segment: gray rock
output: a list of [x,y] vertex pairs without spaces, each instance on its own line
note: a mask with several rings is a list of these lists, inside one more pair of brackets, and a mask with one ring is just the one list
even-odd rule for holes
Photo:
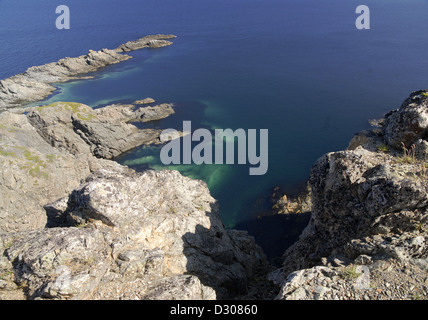
[[424,161],[428,161],[428,141],[421,139],[420,139],[415,142],[415,158]]
[[122,45],[115,49],[116,52],[127,52],[136,50],[144,48],[158,48],[170,45],[172,42],[166,40],[168,39],[172,39],[177,37],[173,35],[149,35],[134,41],[130,41]]
[[14,242],[6,251],[7,258],[14,263],[15,281],[22,287],[26,287],[28,298],[68,298],[73,297],[81,299],[87,298],[91,292],[95,289],[101,278],[108,270],[111,249],[100,231],[93,229],[64,228],[66,229],[49,229],[31,232]]
[[62,152],[45,141],[38,133],[25,116],[11,113],[2,113],[0,117],[0,165],[2,174],[0,176],[0,232],[14,232],[42,228],[46,225],[47,217],[43,206],[64,196],[78,186],[85,177],[90,174],[92,165],[95,158],[89,154],[80,154],[75,156]]
[[136,105],[143,104],[150,104],[155,102],[156,101],[152,98],[146,98],[144,99],[135,101],[134,104],[138,104]]
[[244,292],[247,278],[263,266],[264,257],[260,249],[255,246],[254,240],[244,232],[232,231],[226,232],[218,215],[218,209],[204,182],[183,177],[177,171],[147,171],[143,173],[120,174],[116,172],[100,171],[71,195],[72,201],[76,205],[70,214],[79,216],[86,220],[91,219],[100,220],[106,225],[120,229],[127,237],[126,242],[115,245],[113,253],[130,243],[150,250],[159,249],[163,252],[165,263],[171,273],[179,274],[188,273],[197,275],[203,283],[225,292]]
[[[58,102],[47,106],[30,108],[27,115],[7,112],[0,114],[0,155],[2,170],[0,181],[0,231],[12,232],[42,228],[48,223],[63,218],[62,214],[68,201],[64,197],[75,188],[92,172],[102,168],[114,168],[120,171],[128,170],[115,162],[104,161],[142,144],[161,143],[159,136],[162,130],[152,129],[140,129],[126,122],[141,118],[142,108],[125,107],[120,105],[109,106],[104,109],[94,110],[80,103]],[[174,112],[169,103],[151,109],[153,119],[157,114],[160,119]],[[62,200],[55,204],[47,205],[61,198]]]
[[216,300],[216,292],[211,288],[203,285],[197,277],[189,275],[179,275],[177,276],[171,277],[163,279],[149,288],[148,292],[141,297],[142,299],[149,300]]
[[[353,239],[368,237],[379,219],[392,218],[394,212],[399,212],[403,210],[411,210],[414,217],[418,216],[418,210],[425,210],[428,204],[427,181],[415,174],[418,167],[411,164],[395,164],[395,158],[380,152],[370,152],[360,147],[353,151],[330,153],[321,158],[313,167],[310,180],[313,204],[311,221],[298,242],[285,253],[285,267],[288,272],[318,263],[323,256],[329,256],[333,249],[340,247]],[[414,175],[413,179],[409,179],[409,175]]]
[[402,149],[402,142],[408,150],[418,139],[426,139],[428,135],[428,97],[425,91],[418,91],[412,93],[409,98],[405,101],[399,109],[388,114],[383,125],[383,134],[387,143],[392,146],[398,149]]
[[[92,154],[99,158],[110,159],[140,145],[146,144],[159,143],[160,130],[150,129],[141,130],[127,122],[141,117],[139,109],[133,111],[129,106],[115,105],[101,109],[95,110],[83,104],[67,102],[58,102],[50,105],[31,109],[27,116],[30,122],[44,139],[56,148],[74,155],[85,154]],[[173,110],[170,105],[165,104],[165,107],[151,107],[152,116],[165,117],[171,114]]]
[[[219,217],[215,202],[204,183],[184,177],[175,171],[128,173],[102,170],[93,175],[78,189],[71,194],[67,202],[62,199],[50,206],[65,215],[79,215],[83,222],[79,227],[56,227],[17,235],[4,250],[9,263],[8,267],[15,275],[15,282],[26,289],[28,298],[70,299],[115,298],[113,299],[136,297],[147,299],[178,298],[188,299],[215,298],[214,289],[219,298],[245,292],[247,280],[265,265],[265,259],[260,249],[255,245],[254,240],[243,231],[232,231],[226,232]],[[121,292],[126,289],[126,296],[111,295],[114,290]],[[139,283],[134,288],[131,283]]]

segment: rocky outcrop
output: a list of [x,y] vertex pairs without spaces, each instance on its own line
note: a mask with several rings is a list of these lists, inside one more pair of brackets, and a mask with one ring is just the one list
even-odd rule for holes
[[0,164],[1,168],[0,185],[0,232],[13,232],[43,228],[46,223],[46,215],[43,209],[44,205],[61,197],[79,184],[81,180],[91,173],[91,169],[100,165],[94,162],[95,158],[89,154],[82,154],[74,156],[64,153],[47,143],[38,133],[25,116],[11,113],[2,113],[1,117],[0,134]]
[[[102,117],[108,119],[109,117],[113,117],[116,119],[120,119],[127,122],[147,122],[160,120],[166,118],[174,113],[173,104],[165,103],[157,105],[147,105],[153,103],[155,100],[148,98],[147,99],[139,100],[131,104],[124,105],[122,104],[117,104],[101,108],[96,110],[98,117]],[[144,100],[144,103],[140,102]]]
[[151,35],[143,37],[135,41],[130,41],[126,43],[121,45],[114,50],[117,52],[127,52],[137,50],[144,48],[158,48],[167,46],[172,44],[172,42],[166,40],[176,38],[176,36],[172,35],[158,35]]
[[[225,230],[218,213],[218,208],[205,183],[185,177],[175,171],[145,171],[139,173],[109,160],[139,145],[165,142],[157,129],[138,129],[132,122],[148,122],[165,118],[174,112],[172,104],[153,105],[154,99],[144,99],[129,105],[118,104],[95,110],[82,104],[63,102],[0,114],[0,299],[206,299],[244,297],[259,297],[253,284],[272,290],[257,277],[266,271],[266,260],[262,251],[245,231]],[[378,127],[358,134],[351,141],[348,150],[325,154],[312,167],[308,191],[304,197],[293,199],[280,194],[275,200],[274,210],[289,217],[299,216],[311,209],[311,219],[298,241],[284,253],[283,267],[270,275],[270,279],[281,287],[276,299],[426,299],[428,295],[428,115],[428,92],[420,91],[411,94],[401,107],[375,122]],[[154,48],[169,45],[171,36],[157,35],[126,43],[114,50],[103,50],[76,58],[66,58],[56,63],[28,69],[25,73],[0,82],[0,109],[44,97],[54,89],[49,83],[70,80],[78,75],[130,58],[120,53],[147,47]]]
[[4,249],[3,275],[10,271],[12,279],[3,281],[11,290],[19,291],[17,287],[25,287],[25,295],[29,298],[68,299],[158,299],[162,298],[181,299],[212,299],[245,292],[248,279],[258,268],[263,267],[263,253],[254,245],[254,240],[242,232],[225,230],[219,217],[215,201],[210,195],[205,183],[181,176],[177,171],[170,171],[137,173],[130,170],[101,170],[88,177],[85,182],[65,199],[48,206],[51,213],[55,210],[56,216],[50,216],[50,228],[31,232],[10,235],[3,238]]
[[101,109],[93,110],[85,104],[58,102],[47,106],[25,109],[27,114],[19,114],[8,112],[1,114],[0,137],[0,163],[2,169],[0,179],[0,231],[13,232],[43,228],[47,221],[43,206],[64,196],[78,186],[90,173],[102,168],[115,168],[120,171],[122,169],[117,163],[103,160],[111,158],[139,145],[160,143],[160,129],[139,129],[128,122],[141,120],[141,116],[148,107],[153,118],[162,118],[174,112],[171,104],[162,104],[158,106],[143,107],[114,105]]
[[129,55],[121,53],[146,48],[157,48],[170,45],[172,42],[164,40],[176,37],[171,35],[154,35],[141,38],[136,41],[127,42],[114,50],[104,49],[97,51],[90,50],[88,54],[73,58],[65,58],[58,61],[39,66],[30,67],[25,72],[0,81],[0,111],[4,110],[8,108],[17,107],[25,103],[33,102],[41,100],[47,97],[56,89],[52,84],[82,78],[82,75],[95,71],[108,65],[115,64],[133,58]]
[[[313,167],[309,183],[312,191],[312,215],[309,224],[301,235],[300,240],[287,250],[284,256],[284,276],[288,276],[277,299],[379,299],[428,297],[428,286],[426,282],[426,274],[428,270],[428,195],[427,154],[420,151],[420,157],[416,157],[412,146],[426,144],[428,93],[419,91],[412,94],[397,111],[387,114],[385,119],[381,121],[381,128],[358,134],[349,145],[352,150],[330,153],[320,158]],[[366,279],[373,285],[359,286],[355,284]],[[383,276],[385,268],[389,268],[390,274]]]
[[114,105],[95,110],[83,104],[58,102],[48,106],[34,108],[26,116],[42,137],[52,145],[59,149],[64,150],[74,155],[81,154],[92,154],[99,158],[110,159],[140,145],[160,143],[159,137],[161,130],[150,129],[140,130],[129,122],[141,121],[146,122],[164,118],[175,112],[170,104],[162,104],[158,106],[138,107],[131,105]]

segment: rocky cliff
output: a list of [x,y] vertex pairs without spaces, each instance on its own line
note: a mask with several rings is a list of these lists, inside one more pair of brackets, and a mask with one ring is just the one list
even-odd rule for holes
[[377,122],[378,128],[357,134],[352,140],[347,150],[324,155],[313,166],[309,183],[312,193],[312,213],[311,220],[299,239],[284,255],[283,275],[285,279],[277,299],[419,299],[428,297],[428,123],[428,92],[420,91],[411,94],[399,109],[393,111]]

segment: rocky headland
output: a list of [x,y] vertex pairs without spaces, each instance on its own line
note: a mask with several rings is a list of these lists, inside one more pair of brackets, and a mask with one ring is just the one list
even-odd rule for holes
[[39,66],[30,67],[25,72],[0,81],[0,111],[10,108],[21,106],[23,104],[43,100],[57,89],[52,84],[87,78],[84,75],[98,70],[103,67],[121,62],[132,58],[132,56],[122,53],[145,48],[158,48],[170,45],[173,43],[167,39],[174,39],[175,35],[150,35],[141,38],[135,41],[130,41],[121,45],[115,49],[103,49],[98,51],[90,50],[88,54],[72,58],[68,57],[58,61]]
[[[160,120],[174,113],[174,104],[157,104],[150,97],[130,104],[117,104],[97,109],[75,102],[58,102],[50,105],[8,110],[0,114],[0,299],[215,299],[224,298],[279,299],[426,299],[428,295],[428,164],[428,92],[412,92],[399,109],[392,111],[376,122],[377,127],[355,135],[347,150],[325,154],[313,166],[306,194],[294,199],[277,194],[274,209],[277,214],[297,215],[310,212],[310,221],[298,240],[284,253],[282,268],[272,271],[261,249],[246,231],[225,229],[218,213],[218,206],[204,182],[185,177],[176,171],[135,171],[111,159],[137,146],[163,143],[160,129],[138,127],[132,123]],[[0,105],[9,108],[46,97],[51,91],[55,82],[66,81],[109,64],[129,58],[121,53],[142,48],[169,45],[171,36],[151,36],[119,46],[116,50],[92,52],[85,56],[30,69],[23,73],[0,82]]]

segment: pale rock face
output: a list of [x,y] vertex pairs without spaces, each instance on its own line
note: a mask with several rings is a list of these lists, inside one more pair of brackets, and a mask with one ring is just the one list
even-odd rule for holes
[[226,231],[218,215],[217,207],[204,182],[184,177],[175,171],[149,171],[142,173],[101,170],[91,176],[77,189],[71,193],[67,201],[63,199],[50,206],[57,208],[57,225],[51,220],[51,228],[16,235],[3,242],[10,242],[4,252],[15,273],[15,282],[26,285],[28,298],[83,299],[117,299],[122,297],[119,292],[124,294],[123,298],[142,298],[153,299],[172,298],[209,299],[245,293],[247,280],[258,270],[264,267],[265,259],[261,250],[245,232]]
[[[218,208],[205,183],[187,178],[175,171],[149,171],[138,173],[115,162],[107,160],[139,145],[160,143],[160,130],[139,128],[127,122],[136,121],[146,122],[162,119],[174,113],[173,104],[164,104],[138,107],[134,105],[115,105],[96,110],[80,103],[58,102],[47,106],[29,108],[0,114],[0,162],[2,170],[0,178],[0,299],[204,299],[227,298],[246,293],[248,280],[266,267],[266,260],[261,250],[246,232],[225,229],[218,214]],[[76,58],[66,58],[54,63],[30,68],[23,74],[0,81],[0,109],[43,98],[54,89],[49,83],[72,80],[76,76],[131,57],[118,53],[146,47],[156,48],[168,45],[174,36],[156,35],[129,42],[115,50],[90,51],[87,55]]]
[[90,174],[90,163],[93,157],[89,154],[82,154],[75,157],[62,152],[48,144],[37,132],[25,116],[4,112],[1,116],[0,135],[0,165],[1,169],[0,182],[0,232],[13,232],[43,228],[47,221],[43,205],[55,200],[76,188],[85,177]]

